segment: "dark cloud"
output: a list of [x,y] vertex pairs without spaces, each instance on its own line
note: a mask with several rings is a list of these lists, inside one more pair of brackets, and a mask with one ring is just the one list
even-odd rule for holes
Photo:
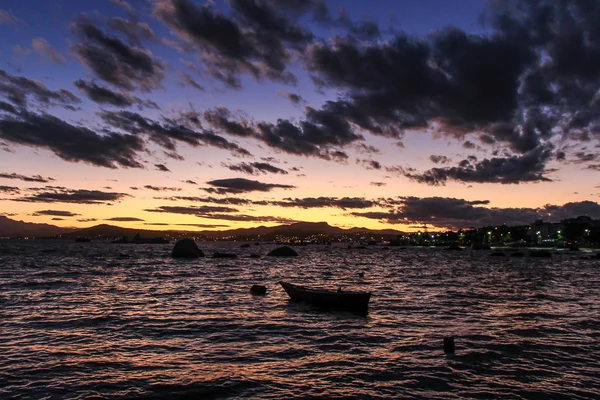
[[380,170],[382,167],[380,163],[378,161],[366,159],[358,159],[357,158],[356,163],[365,167],[366,169],[371,170]]
[[85,127],[73,125],[56,117],[46,114],[37,114],[22,110],[18,115],[8,116],[0,116],[0,138],[12,143],[38,148],[46,148],[54,153],[63,160],[73,162],[84,162],[92,165],[110,168],[124,167],[133,168],[143,168],[142,164],[137,161],[137,153],[145,150],[145,144],[141,138],[133,135],[122,135],[110,132],[101,135]]
[[55,217],[50,220],[54,221],[62,221],[66,220],[63,218]]
[[[296,207],[308,209],[309,208],[320,208],[329,207],[345,209],[358,209],[369,208],[379,204],[376,201],[367,199],[354,197],[354,198],[345,197],[341,198],[327,197],[309,198],[286,198],[281,201],[274,201],[264,202],[265,205],[273,205],[283,207]],[[255,202],[252,204],[258,204],[261,202]]]
[[288,99],[289,101],[295,105],[301,104],[302,103],[306,103],[304,99],[299,95],[294,93],[289,92],[277,91],[278,95]]
[[373,146],[364,144],[365,143],[361,143],[357,145],[357,150],[362,153],[367,154],[379,154],[380,152],[381,151],[377,148]]
[[172,172],[163,164],[155,164],[156,171],[157,170],[163,172]]
[[144,100],[128,94],[117,92],[105,87],[97,85],[96,83],[83,80],[74,81],[74,85],[87,95],[91,100],[99,104],[116,106],[117,107],[129,107],[136,105],[140,108],[150,108],[159,109],[158,105],[152,101],[148,100]]
[[12,195],[16,195],[20,193],[20,189],[19,187],[9,186],[0,185],[0,193],[2,193]]
[[161,213],[181,214],[192,215],[197,215],[207,213],[226,213],[237,212],[239,211],[235,208],[219,206],[202,206],[198,207],[192,206],[161,206],[154,209],[145,209],[144,211],[148,212]]
[[0,173],[0,178],[9,179],[16,179],[21,180],[27,182],[34,182],[47,183],[51,181],[52,181],[56,180],[50,177],[45,178],[40,175],[27,176],[19,174],[13,173]]
[[109,204],[113,202],[121,200],[129,195],[124,193],[108,192],[104,192],[96,190],[92,190],[76,189],[78,190],[56,187],[45,187],[47,188],[31,189],[38,192],[37,193],[21,198],[13,199],[14,201],[48,203],[66,203],[89,204]]
[[[60,89],[56,91],[50,90],[41,82],[32,80],[21,76],[14,76],[0,69],[0,95],[4,96],[9,101],[17,106],[24,107],[28,105],[28,101],[32,98],[44,105],[54,105],[67,106],[79,103],[80,99],[65,89]],[[6,111],[14,113],[14,108],[12,112],[6,107],[1,107]]]
[[546,175],[545,163],[552,157],[552,149],[539,147],[523,155],[500,158],[485,159],[479,162],[474,162],[469,159],[462,160],[457,167],[433,168],[422,173],[404,171],[403,175],[416,182],[431,185],[443,185],[449,180],[464,182],[516,184],[526,182],[552,181]]
[[370,185],[373,186],[380,187],[385,186],[388,184],[384,182],[370,182]]
[[446,164],[452,161],[451,160],[451,159],[445,156],[439,155],[431,155],[429,158],[433,163],[438,164]]
[[80,214],[73,213],[69,211],[57,210],[42,210],[36,212],[31,215],[36,216],[43,216],[41,215],[50,216],[71,217],[75,216],[79,216]]
[[[231,0],[227,3],[231,9],[229,14],[223,14],[210,4],[199,6],[188,0],[156,0],[154,14],[177,35],[179,39],[197,48],[201,57],[203,72],[233,88],[241,88],[240,75],[248,74],[259,80],[266,79],[287,83],[295,83],[295,78],[287,69],[287,65],[291,60],[292,52],[303,50],[306,45],[312,41],[313,34],[293,22],[289,15],[292,9],[278,2],[255,0]],[[307,12],[313,7],[314,2],[308,1],[308,6],[294,9],[295,14]]]
[[227,168],[233,171],[247,173],[247,174],[256,175],[271,173],[276,174],[282,174],[286,175],[289,173],[287,171],[265,162],[259,162],[245,163],[244,162],[237,164],[227,164],[223,163],[222,165]]
[[248,122],[244,120],[238,121],[234,120],[231,112],[226,107],[218,107],[214,109],[205,111],[204,118],[210,125],[231,135],[242,137],[248,137],[256,135],[253,129],[249,126]]
[[147,23],[135,20],[129,20],[118,17],[112,17],[107,20],[107,25],[112,29],[125,35],[130,43],[140,47],[143,40],[155,41],[157,39],[153,31]]
[[88,96],[93,101],[100,104],[108,104],[121,107],[128,107],[133,105],[133,99],[126,95],[116,92],[104,87],[99,86],[95,83],[82,80],[77,80],[74,84]]
[[198,184],[194,181],[190,180],[186,180],[182,182],[189,184],[196,185]]
[[284,223],[290,223],[299,222],[299,221],[283,217],[265,216],[257,216],[241,214],[200,214],[196,216],[198,217],[208,219],[224,220],[228,221],[249,222],[259,222],[263,223],[267,222]]
[[98,78],[119,88],[129,90],[138,89],[147,91],[159,87],[165,73],[165,67],[162,62],[156,59],[148,52],[140,48],[127,45],[116,37],[108,35],[88,21],[79,21],[72,24],[72,29],[82,41],[73,46],[73,50],[83,65],[91,69]]
[[292,189],[296,187],[292,185],[278,184],[265,183],[253,180],[250,180],[242,178],[231,178],[227,179],[220,179],[207,182],[211,187],[203,189],[209,193],[226,194],[234,194],[252,192],[256,191],[263,192],[267,192],[277,188],[286,189]]
[[183,84],[183,86],[189,86],[201,91],[205,91],[205,88],[192,78],[188,73],[182,72],[178,72],[178,77],[182,80]]
[[590,164],[592,165],[588,165],[585,169],[587,169],[595,171],[600,171],[600,164]]
[[252,204],[251,200],[245,198],[231,197],[218,198],[214,197],[205,197],[183,196],[172,196],[170,197],[155,197],[155,199],[159,200],[178,201],[176,202],[182,201],[204,203],[224,204],[237,205],[247,205]]
[[355,133],[353,128],[338,111],[336,103],[331,103],[333,107],[316,110],[310,107],[305,107],[305,118],[297,124],[285,119],[278,119],[276,123],[265,122],[251,123],[245,119],[234,115],[231,111],[223,107],[205,112],[204,117],[209,124],[223,132],[231,135],[254,138],[277,150],[290,154],[307,156],[342,162],[348,160],[348,155],[340,149],[345,146],[365,139],[360,135]]
[[182,142],[190,145],[194,147],[201,146],[210,146],[230,151],[235,155],[240,156],[249,156],[251,155],[247,150],[208,130],[202,129],[198,120],[196,117],[186,118],[179,120],[165,118],[165,123],[160,123],[144,117],[139,114],[128,111],[120,111],[116,112],[102,111],[100,115],[104,122],[116,128],[132,134],[145,134],[149,136],[150,140],[172,152],[176,150],[176,142]]
[[158,191],[181,191],[182,189],[175,187],[162,187],[151,185],[145,185],[144,188],[149,190]]
[[567,203],[562,206],[548,205],[536,209],[532,208],[494,208],[482,207],[488,205],[490,201],[468,201],[463,199],[434,197],[427,198],[403,197],[400,201],[400,206],[389,212],[353,212],[352,216],[381,220],[387,223],[406,224],[425,224],[443,228],[464,228],[489,226],[506,224],[510,225],[527,225],[538,219],[557,222],[563,219],[584,215],[588,215],[594,218],[600,217],[600,207],[598,203],[588,201],[571,203]]
[[94,222],[98,220],[95,218],[84,218],[82,219],[77,219],[77,222],[81,222],[85,223],[90,222]]
[[113,217],[111,218],[105,219],[105,221],[128,222],[141,222],[145,220],[139,218],[133,217]]
[[343,114],[339,113],[333,102],[331,107],[325,107],[319,110],[309,107],[305,107],[305,118],[296,125],[287,120],[279,119],[276,124],[262,122],[258,124],[258,134],[257,138],[271,147],[290,154],[317,157],[329,160],[344,161],[348,158],[347,154],[340,150],[331,149],[334,147],[342,147],[364,139],[361,135],[355,133],[350,123],[343,118]]
[[598,154],[594,153],[593,153],[578,152],[574,154],[575,158],[572,162],[578,164],[595,161],[598,159]]

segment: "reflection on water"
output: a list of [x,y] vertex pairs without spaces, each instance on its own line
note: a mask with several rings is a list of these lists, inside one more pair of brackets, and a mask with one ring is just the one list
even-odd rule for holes
[[[448,252],[438,249],[369,248],[348,250],[345,246],[311,246],[299,248],[300,256],[294,259],[248,258],[250,252],[271,250],[268,245],[243,249],[238,244],[208,243],[199,245],[208,255],[214,251],[235,252],[242,257],[235,260],[174,260],[169,257],[171,245],[122,245],[110,243],[0,242],[0,398],[23,396],[30,398],[142,397],[237,398],[349,397],[364,398],[599,398],[600,376],[600,297],[600,261],[580,259],[576,254],[555,254],[553,258],[493,258],[485,251]],[[367,317],[344,312],[323,313],[306,304],[288,302],[288,297],[277,282],[282,279],[298,284],[373,291]],[[443,336],[456,336],[456,355],[443,354]],[[269,290],[266,296],[252,296],[249,290],[253,283],[265,283]]]

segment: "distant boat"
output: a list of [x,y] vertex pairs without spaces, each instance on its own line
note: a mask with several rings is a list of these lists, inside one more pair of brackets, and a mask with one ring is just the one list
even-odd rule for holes
[[281,285],[290,297],[291,301],[301,301],[327,308],[342,310],[347,310],[367,313],[371,292],[345,291],[340,290],[336,291],[310,288],[292,284],[280,280]]

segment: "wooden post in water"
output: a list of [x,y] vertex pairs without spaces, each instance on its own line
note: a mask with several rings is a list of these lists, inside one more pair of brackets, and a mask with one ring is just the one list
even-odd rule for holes
[[453,354],[455,351],[455,345],[454,338],[452,337],[445,337],[444,340],[444,352],[447,354]]

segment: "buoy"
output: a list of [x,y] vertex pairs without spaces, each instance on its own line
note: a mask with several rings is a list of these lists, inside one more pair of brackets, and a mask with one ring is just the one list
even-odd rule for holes
[[452,337],[445,337],[444,340],[444,352],[447,354],[456,352],[455,351],[455,347],[454,338]]
[[252,285],[251,290],[250,288],[251,293],[255,294],[262,295],[266,294],[267,288],[266,290],[266,286],[262,285],[260,285],[254,284],[256,285]]

